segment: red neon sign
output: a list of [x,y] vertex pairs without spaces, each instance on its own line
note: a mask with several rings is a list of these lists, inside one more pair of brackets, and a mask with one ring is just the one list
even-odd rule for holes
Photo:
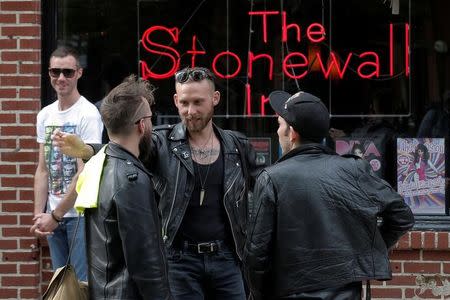
[[[317,72],[322,73],[325,79],[344,78],[350,63],[357,64],[356,73],[362,79],[379,78],[381,66],[379,54],[374,51],[367,51],[360,53],[351,52],[338,54],[332,51],[327,55],[321,54],[320,47],[315,46],[316,51],[311,52],[306,55],[300,52],[290,52],[281,63],[281,68],[285,76],[294,79],[302,79],[310,72]],[[180,32],[178,28],[169,28],[162,26],[152,26],[145,31],[141,39],[141,44],[147,53],[158,57],[163,56],[169,59],[166,73],[154,73],[145,61],[140,61],[141,72],[143,79],[164,79],[172,77],[179,68],[181,58],[183,54],[177,51]],[[211,68],[218,78],[229,79],[237,77],[242,71],[242,61],[247,61],[246,72],[249,79],[253,78],[253,69],[254,63],[268,64],[268,79],[273,81],[274,59],[270,53],[254,53],[249,51],[245,59],[230,50],[220,52],[213,57]],[[306,27],[306,39],[313,46],[324,41],[326,34],[324,26],[318,23],[313,23]],[[282,11],[281,30],[282,42],[287,42],[289,30],[294,32],[296,41],[301,43],[302,29],[298,24],[292,23],[288,24],[286,12]],[[262,18],[262,29],[263,41],[267,44],[267,32],[269,17],[281,14],[277,11],[254,11],[247,14]],[[389,50],[388,67],[390,76],[394,76],[395,69],[394,42],[394,25],[389,23]],[[404,76],[409,76],[410,72],[409,63],[410,56],[409,49],[409,24],[404,24],[405,64]],[[190,55],[191,66],[195,66],[197,55],[209,55],[206,51],[197,50],[197,36],[193,34],[191,49],[184,54]],[[246,101],[246,115],[252,115],[251,87],[248,83],[245,87]],[[172,42],[168,45],[156,42],[152,38],[155,31],[168,36]],[[234,62],[232,70],[227,70],[225,74],[216,67],[224,60],[230,60]],[[268,100],[263,94],[259,102],[259,113],[265,116],[265,106]]]

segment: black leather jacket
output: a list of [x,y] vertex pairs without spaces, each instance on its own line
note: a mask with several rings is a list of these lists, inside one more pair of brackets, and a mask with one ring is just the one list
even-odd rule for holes
[[[153,175],[154,187],[160,197],[159,208],[162,220],[162,236],[167,247],[171,246],[182,221],[194,188],[194,171],[192,158],[185,127],[182,123],[174,125],[163,125],[154,128],[151,158],[147,166]],[[214,129],[223,149],[224,161],[224,172],[223,201],[231,228],[238,256],[241,257],[245,239],[247,224],[247,214],[248,206],[246,194],[251,184],[250,180],[246,180],[246,174],[253,174],[257,172],[255,160],[255,152],[245,136],[236,132],[220,129],[214,125]]]
[[[413,226],[414,219],[411,211],[402,198],[383,180],[374,175],[367,161],[353,157],[342,157],[332,154],[330,150],[318,144],[308,144],[290,151],[275,164],[265,169],[257,179],[253,196],[254,207],[243,259],[253,299],[274,299],[309,291],[318,291],[322,289],[343,286],[348,283],[374,279],[384,280],[392,278],[387,249],[394,245],[399,238]],[[383,222],[381,226],[377,226],[377,217],[382,217]]]
[[160,228],[157,206],[154,198],[150,175],[138,159],[117,144],[111,143],[107,145],[105,162],[100,186],[98,208],[85,209],[87,250],[89,269],[89,290],[91,299],[172,299],[170,294],[163,246],[161,241]]

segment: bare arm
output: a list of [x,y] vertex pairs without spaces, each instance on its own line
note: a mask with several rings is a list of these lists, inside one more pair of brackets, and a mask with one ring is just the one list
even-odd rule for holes
[[69,156],[74,157],[80,158],[86,160],[90,159],[94,155],[94,151],[91,146],[84,143],[82,139],[78,136],[74,134],[66,133],[56,129],[53,133],[52,138],[53,144],[59,147],[62,153]]
[[78,172],[74,176],[68,189],[64,197],[59,203],[57,207],[53,210],[53,216],[48,213],[43,213],[35,214],[34,219],[35,223],[32,228],[35,233],[39,235],[47,235],[51,234],[57,228],[58,224],[57,220],[61,220],[68,211],[73,208],[77,197],[76,187],[76,183],[79,175],[84,168],[84,164],[81,159],[77,159],[78,167]]
[[44,151],[44,144],[39,144],[39,154],[38,165],[35,173],[34,182],[34,215],[44,212],[44,209],[47,201],[48,195],[48,170],[45,162]]

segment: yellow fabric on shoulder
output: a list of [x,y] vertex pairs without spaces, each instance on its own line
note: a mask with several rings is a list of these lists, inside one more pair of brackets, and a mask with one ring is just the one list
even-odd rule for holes
[[79,175],[76,185],[76,190],[78,194],[74,207],[80,213],[84,212],[85,208],[97,208],[100,179],[102,175],[104,163],[106,155],[105,153],[106,145],[84,165],[84,169]]

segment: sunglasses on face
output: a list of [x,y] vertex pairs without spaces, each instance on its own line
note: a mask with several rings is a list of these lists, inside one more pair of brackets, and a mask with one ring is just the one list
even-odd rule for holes
[[213,75],[208,71],[204,69],[185,69],[175,73],[175,78],[176,82],[181,83],[183,83],[189,80],[189,79],[193,81],[201,81],[205,79],[210,79],[208,80],[214,81]]
[[49,68],[49,75],[54,78],[58,78],[60,76],[61,72],[65,78],[72,78],[74,77],[77,70],[76,69],[64,68]]

